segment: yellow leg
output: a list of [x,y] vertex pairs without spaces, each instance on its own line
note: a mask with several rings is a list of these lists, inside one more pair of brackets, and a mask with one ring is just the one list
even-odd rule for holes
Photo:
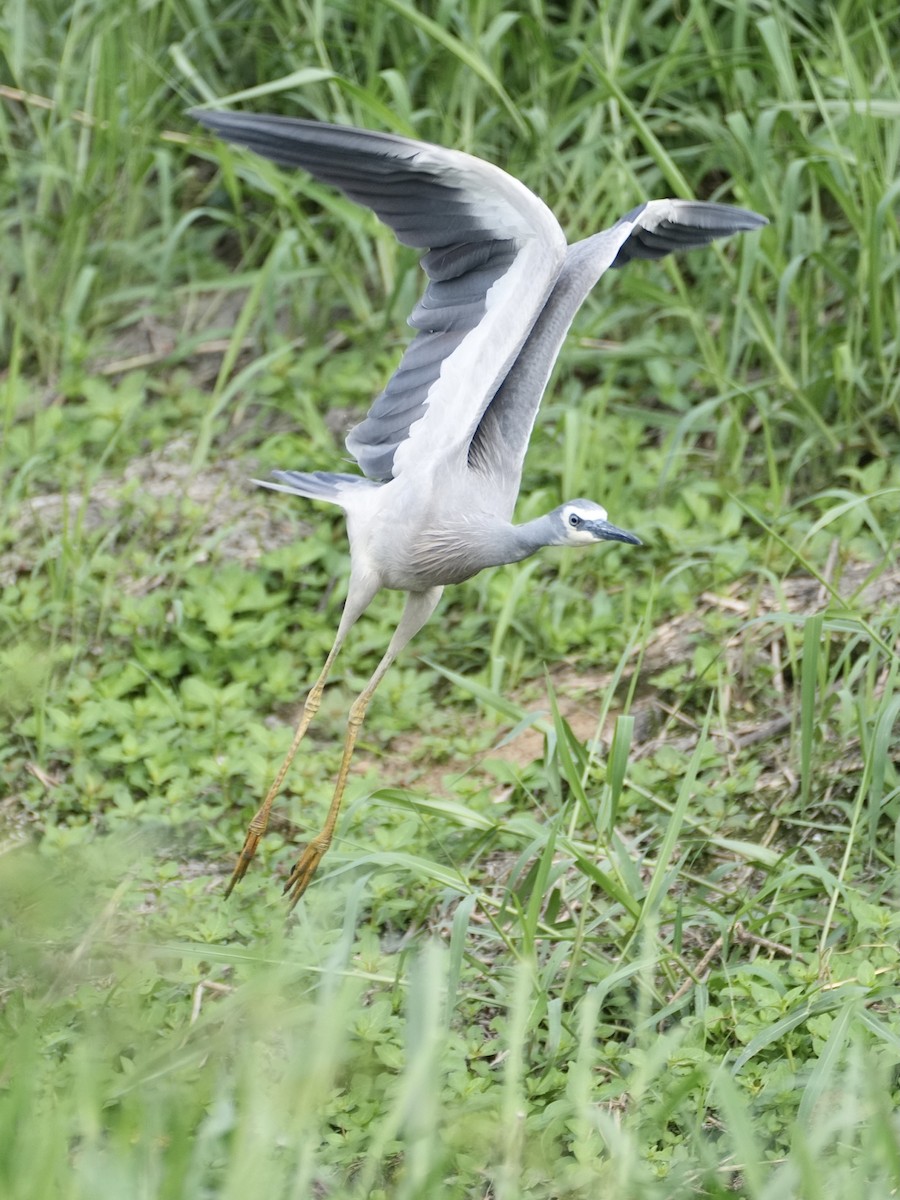
[[301,854],[285,885],[284,892],[289,893],[288,912],[293,909],[304,893],[331,843],[341,806],[357,737],[371,697],[382,678],[398,654],[432,614],[442,593],[442,588],[434,588],[424,593],[409,593],[403,615],[384,656],[366,686],[351,706],[341,763],[331,803],[323,827],[309,842]]
[[371,696],[375,689],[376,684],[370,683],[351,706],[342,758],[333,796],[325,822],[321,831],[312,838],[302,852],[285,885],[284,892],[290,893],[288,911],[293,909],[307,888],[321,860],[331,844],[341,805],[357,737]]
[[247,869],[269,824],[269,814],[290,767],[313,718],[318,712],[326,680],[335,655],[329,655],[322,670],[307,696],[293,740],[275,779],[247,830],[247,834],[226,891],[226,900],[233,891],[235,883],[239,883],[247,873]]
[[261,806],[251,821],[233,873],[225,891],[225,899],[229,896],[238,882],[243,878],[262,838],[266,831],[272,807],[305,734],[319,708],[322,694],[327,678],[348,631],[364,610],[373,597],[375,589],[370,585],[354,586],[353,576],[334,644],[316,681],[309,692],[290,748]]
[[237,883],[243,878],[267,828],[272,807],[305,734],[319,708],[326,679],[334,658],[333,652],[327,660],[323,669],[308,695],[288,753],[281,765],[271,786],[261,806],[250,822],[245,840],[230,880],[225,891],[225,899],[229,896]]

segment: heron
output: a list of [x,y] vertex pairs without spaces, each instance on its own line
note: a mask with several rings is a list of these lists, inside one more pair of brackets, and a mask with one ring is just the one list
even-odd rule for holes
[[333,840],[357,737],[372,695],[392,663],[434,612],[445,586],[462,582],[486,568],[521,561],[545,547],[617,542],[640,546],[639,537],[611,523],[603,505],[585,498],[570,499],[545,515],[516,525],[513,520],[526,452],[545,387],[575,314],[603,273],[635,259],[653,259],[766,225],[765,217],[737,206],[680,199],[650,200],[631,209],[610,228],[570,244],[546,203],[500,167],[466,153],[397,135],[313,120],[210,109],[191,114],[217,135],[285,167],[299,168],[377,214],[403,244],[419,249],[428,285],[408,321],[416,333],[383,391],[345,442],[362,473],[280,470],[261,486],[338,506],[345,513],[350,551],[349,583],[334,643],[306,699],[288,752],[251,823],[225,894],[243,878],[266,831],[272,807],[319,705],[327,678],[350,630],[382,588],[407,593],[402,615],[376,669],[349,709],[341,761],[325,823],[302,850],[284,886],[290,912],[302,897]]

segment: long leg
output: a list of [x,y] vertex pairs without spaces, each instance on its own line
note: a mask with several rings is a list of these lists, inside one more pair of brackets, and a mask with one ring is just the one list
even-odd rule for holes
[[386,652],[366,686],[351,706],[342,758],[333,796],[323,828],[309,841],[288,878],[284,891],[289,894],[289,912],[296,905],[308,886],[321,860],[331,843],[342,801],[356,740],[370,699],[379,683],[396,657],[431,616],[444,589],[437,587],[424,592],[409,594],[403,614]]
[[350,629],[372,599],[375,589],[369,586],[355,585],[352,578],[335,641],[319,675],[308,694],[290,747],[261,806],[251,821],[233,873],[225,891],[225,899],[229,896],[236,885],[243,877],[267,828],[272,806],[278,794],[303,738],[319,708],[324,687],[331,668]]

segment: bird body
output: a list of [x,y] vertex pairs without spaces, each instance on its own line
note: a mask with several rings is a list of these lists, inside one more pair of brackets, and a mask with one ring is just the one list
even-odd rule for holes
[[[511,522],[512,499],[494,481],[463,464],[441,475],[439,497],[430,481],[402,475],[379,486],[357,477],[282,471],[274,472],[280,484],[257,481],[263,486],[316,499],[328,499],[345,510],[353,571],[376,583],[377,588],[413,591],[463,582],[487,567],[520,561],[544,547],[554,545],[581,545],[600,540],[618,540],[638,544],[637,538],[608,524],[606,510],[589,500],[574,500],[539,518],[518,526]],[[590,522],[606,523],[602,535],[594,535],[583,527]],[[322,480],[335,479],[332,496],[323,495]],[[576,529],[566,521],[573,513],[584,518]]]
[[405,244],[425,250],[420,261],[429,283],[408,321],[417,332],[386,387],[345,441],[363,475],[278,470],[263,486],[338,505],[346,512],[351,564],[347,597],[332,651],[310,692],[289,753],[252,824],[227,891],[243,876],[268,822],[270,808],[319,703],[327,674],[350,628],[382,587],[407,592],[407,605],[381,663],[351,709],[341,767],[325,826],[309,843],[287,881],[292,907],[306,888],[332,838],[358,728],[372,693],[395,657],[433,612],[444,586],[466,580],[487,567],[519,561],[548,545],[584,546],[607,540],[639,544],[639,538],[609,523],[605,508],[591,500],[574,499],[525,524],[512,523],[525,454],[544,390],[575,313],[602,274],[635,258],[655,258],[766,224],[758,214],[723,204],[658,199],[637,206],[606,230],[569,245],[552,211],[517,179],[473,156],[389,134],[288,118],[198,110],[193,115],[218,134],[286,166],[299,167],[374,211]]

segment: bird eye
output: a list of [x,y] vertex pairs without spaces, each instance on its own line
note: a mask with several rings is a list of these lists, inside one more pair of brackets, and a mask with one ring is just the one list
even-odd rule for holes
[[576,528],[582,523],[582,519],[577,513],[571,513],[568,519],[568,522],[571,527]]

